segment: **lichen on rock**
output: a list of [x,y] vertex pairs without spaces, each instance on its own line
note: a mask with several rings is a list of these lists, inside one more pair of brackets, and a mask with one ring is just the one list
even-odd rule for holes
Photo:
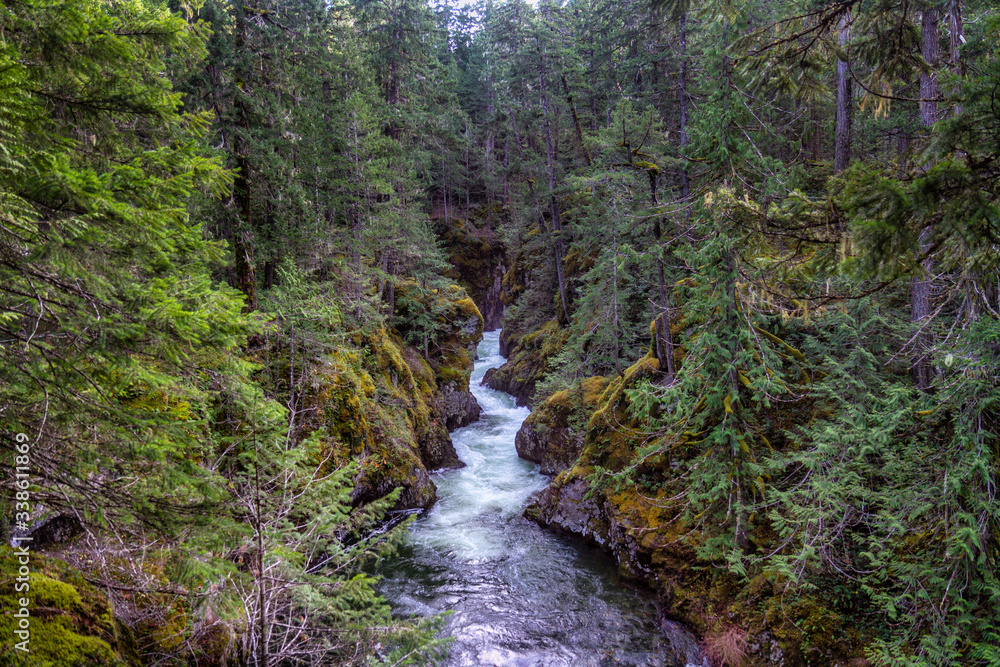
[[[630,412],[630,388],[643,381],[657,378],[658,362],[650,353],[618,377],[602,381],[600,396],[583,399],[582,385],[549,396],[529,419],[519,437],[518,451],[548,465],[557,475],[546,489],[535,496],[524,514],[541,525],[580,536],[602,547],[616,559],[621,574],[649,585],[658,594],[671,617],[696,629],[708,652],[736,641],[745,655],[744,665],[848,664],[859,658],[872,630],[857,622],[857,610],[843,603],[843,592],[832,593],[822,586],[792,594],[779,573],[752,569],[745,580],[723,567],[700,559],[696,552],[701,534],[696,519],[685,512],[685,499],[675,463],[666,452],[637,458],[636,452],[643,447],[649,452],[650,435]],[[562,470],[567,436],[580,437],[571,425],[580,423],[579,412],[589,413],[578,456]],[[772,544],[776,537],[760,527],[752,537],[755,544]],[[630,468],[631,479],[617,481],[613,474]],[[643,479],[658,479],[657,484],[644,485]],[[776,424],[782,424],[781,415],[775,415]]]
[[[493,388],[513,395],[519,406],[532,406],[535,402],[536,384],[544,378],[549,371],[549,360],[558,354],[568,339],[569,331],[561,327],[556,320],[550,320],[538,330],[522,336],[507,335],[508,359],[504,365],[484,377],[483,383]],[[504,342],[504,334],[500,339]]]
[[506,219],[509,214],[501,204],[487,204],[473,211],[462,211],[462,215],[452,215],[447,221],[442,217],[438,218],[438,236],[447,255],[451,268],[444,274],[450,279],[463,286],[476,304],[482,316],[486,330],[494,330],[500,328],[505,305],[502,296],[502,282],[507,270],[507,259],[503,246],[496,234],[495,227]]
[[461,466],[448,432],[476,420],[480,409],[468,389],[476,345],[483,335],[483,320],[474,302],[458,286],[425,290],[414,281],[400,281],[396,288],[397,323],[406,322],[412,311],[420,309],[427,327],[416,333],[379,324],[358,332],[311,364],[308,387],[304,400],[302,435],[322,432],[335,465],[357,460],[359,467],[353,499],[359,505],[381,498],[397,487],[402,489],[395,508],[429,507],[436,499],[436,490],[427,471]]

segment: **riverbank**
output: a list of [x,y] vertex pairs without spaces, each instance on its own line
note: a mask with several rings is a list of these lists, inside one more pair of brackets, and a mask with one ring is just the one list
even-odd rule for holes
[[453,638],[447,667],[534,665],[598,666],[682,665],[697,658],[697,641],[683,628],[662,625],[654,598],[625,584],[606,554],[577,540],[543,529],[521,515],[531,496],[545,488],[549,482],[536,465],[517,457],[513,438],[529,414],[511,395],[480,385],[483,374],[505,362],[499,351],[499,332],[485,333],[471,379],[472,391],[483,410],[480,420],[451,434],[463,468],[435,473],[432,477],[438,488],[438,503],[412,525],[409,538],[397,557],[382,563],[378,571],[384,578],[379,588],[398,614],[427,616],[450,611],[443,633]]

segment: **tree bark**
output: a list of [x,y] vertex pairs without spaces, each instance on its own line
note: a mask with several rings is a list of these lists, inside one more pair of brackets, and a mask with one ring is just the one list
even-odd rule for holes
[[[673,383],[676,377],[669,310],[673,292],[667,284],[664,264],[662,256],[657,256],[657,285],[659,301],[659,313],[655,322],[654,331],[656,335],[655,348],[660,368],[664,375],[664,383],[668,385]],[[680,16],[680,41],[679,46],[680,66],[678,88],[680,119],[680,152],[681,164],[679,176],[682,201],[686,201],[690,194],[690,184],[686,161],[686,150],[688,143],[687,70],[688,65],[686,56],[687,36],[687,13]],[[654,224],[654,237],[658,248],[662,237],[661,219],[657,217]],[[651,174],[651,202],[654,206],[658,205],[655,188],[655,182]],[[689,208],[686,217],[691,217]]]
[[[250,91],[246,68],[240,67],[237,72],[234,108],[238,129],[232,142],[237,171],[233,186],[233,197],[237,221],[232,233],[234,253],[235,287],[245,294],[244,312],[254,311],[258,308],[257,285],[253,247],[252,220],[251,177],[252,172],[246,135],[249,131],[251,120],[246,98]],[[237,27],[235,41],[237,53],[242,53],[248,47],[247,16],[248,8],[243,8],[236,17]]]
[[[949,38],[949,64],[952,74],[958,77],[965,77],[965,66],[961,59],[960,46],[965,43],[964,32],[963,10],[961,0],[949,0],[946,10],[947,14]],[[962,105],[955,103],[953,112],[956,116],[962,113]]]
[[[669,310],[670,299],[666,280],[664,263],[661,255],[657,257],[659,309],[660,311],[655,323],[656,343],[655,347],[660,369],[664,374],[664,384],[668,385],[674,382],[676,375],[673,353],[673,346]],[[660,220],[657,216],[654,226],[654,236],[658,247],[662,233]]]
[[[846,170],[850,163],[851,157],[851,138],[853,115],[853,89],[848,60],[838,60],[837,69],[837,79],[834,174],[838,174]],[[850,17],[846,12],[841,18],[839,29],[840,31],[838,42],[842,49],[846,48],[851,38]]]
[[[933,260],[928,254],[932,244],[934,230],[932,226],[926,226],[920,231],[917,251],[920,261],[920,272],[912,282],[911,321],[917,325],[918,332],[915,336],[912,368],[916,386],[922,391],[929,390],[931,382],[931,367],[929,357],[930,337],[925,328],[931,312],[931,291],[934,265]],[[939,52],[938,19],[936,10],[927,6],[922,13],[921,54],[931,70],[920,74],[920,121],[925,128],[929,128],[937,121],[937,104],[938,88],[935,70],[938,64]]]
[[686,55],[687,37],[687,13],[683,13],[680,19],[680,61],[679,84],[680,143],[681,170],[680,175],[682,200],[686,202],[690,193],[689,177],[686,160],[686,149],[689,141],[687,129],[688,129],[687,83],[688,63]]
[[567,101],[570,107],[577,137],[585,159],[586,164],[588,168],[592,166],[592,159],[589,150],[584,141],[581,124],[578,115],[575,103],[570,90],[568,84],[565,74],[561,74],[561,80]]

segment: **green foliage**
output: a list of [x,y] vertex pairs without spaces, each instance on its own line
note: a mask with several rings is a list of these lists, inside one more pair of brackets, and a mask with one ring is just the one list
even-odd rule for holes
[[[880,664],[990,664],[996,628],[995,383],[989,373],[998,308],[997,261],[996,11],[985,4],[811,3],[654,3],[669,19],[643,23],[642,12],[599,3],[541,4],[536,11],[513,1],[487,8],[484,40],[505,62],[495,69],[498,107],[506,113],[490,130],[508,138],[506,191],[512,208],[506,241],[519,252],[505,280],[510,305],[504,318],[511,362],[493,380],[524,373],[537,336],[559,315],[547,209],[539,205],[546,159],[535,87],[540,53],[559,53],[559,70],[568,75],[565,98],[556,99],[559,189],[571,310],[558,356],[531,380],[553,399],[587,374],[617,375],[589,421],[584,455],[556,488],[584,475],[594,481],[612,521],[651,521],[644,531],[663,528],[627,500],[639,496],[672,517],[668,545],[650,555],[668,562],[682,546],[693,550],[714,586],[737,586],[745,627],[773,631],[792,662],[829,648],[831,627],[851,625],[853,654]],[[669,319],[675,377],[655,363],[667,360],[644,333],[663,303]],[[848,122],[853,165],[831,180],[835,123]],[[833,108],[839,67],[858,93],[844,100],[847,121]],[[916,365],[930,366],[931,382],[917,390],[908,372]],[[675,596],[666,566],[649,577]],[[926,285],[927,315],[917,309],[916,285]],[[940,99],[921,92],[928,78],[936,78]],[[548,32],[532,52],[532,36],[540,25]],[[560,89],[556,71],[547,76],[549,90]],[[938,55],[922,55],[936,36]]]
[[398,542],[408,522],[387,522],[386,512],[396,503],[400,489],[361,508],[351,506],[357,468],[353,464],[326,472],[330,467],[328,448],[318,433],[293,445],[279,433],[258,434],[233,457],[231,482],[237,510],[243,514],[250,529],[236,550],[236,559],[244,565],[228,587],[207,604],[240,606],[247,611],[240,653],[249,659],[267,664],[294,661],[321,664],[362,665],[382,644],[403,646],[418,653],[433,652],[440,642],[432,638],[437,626],[432,623],[397,623],[391,618],[389,606],[374,592],[374,578],[358,573],[366,561],[388,554]]
[[[31,432],[43,486],[37,500],[52,509],[65,508],[107,525],[153,520],[170,533],[181,515],[204,510],[219,497],[215,475],[195,464],[211,450],[203,434],[217,380],[230,368],[225,356],[253,327],[239,314],[240,300],[232,291],[211,281],[210,268],[223,256],[218,245],[208,241],[187,213],[187,201],[199,191],[218,194],[228,185],[228,174],[198,150],[209,119],[203,115],[180,115],[165,72],[203,54],[202,37],[164,9],[128,2],[108,11],[81,1],[50,5],[22,4],[4,15],[6,40],[2,90],[11,101],[4,131],[5,165],[0,175],[4,210],[0,335],[6,354],[2,370],[3,439],[8,449],[16,432]],[[63,57],[71,42],[76,56]]]
[[[995,664],[998,659],[997,353],[1000,130],[996,121],[1000,19],[990,3],[651,3],[507,1],[460,9],[418,1],[174,3],[64,1],[11,4],[0,17],[0,404],[0,472],[11,474],[13,434],[31,435],[35,499],[40,512],[74,514],[91,532],[66,552],[83,568],[94,549],[107,554],[94,570],[106,583],[163,591],[142,602],[115,593],[114,607],[163,622],[136,626],[163,663],[183,654],[257,662],[421,663],[440,654],[439,621],[395,622],[359,567],[398,539],[389,507],[430,503],[434,491],[419,462],[447,460],[447,436],[431,400],[435,387],[467,381],[468,341],[480,334],[476,309],[443,273],[507,303],[504,340],[512,362],[493,377],[525,400],[538,389],[555,409],[594,375],[602,391],[573,408],[570,428],[585,450],[571,473],[600,481],[593,492],[641,521],[671,523],[651,538],[696,560],[695,571],[747,602],[732,621],[776,637],[791,662],[812,659],[804,646],[887,665]],[[475,256],[448,267],[431,223],[509,267],[499,287]],[[849,138],[853,164],[830,179],[834,124]],[[854,647],[836,652],[830,633],[850,622]],[[855,97],[834,97],[845,75],[859,88]],[[136,559],[125,544],[154,545]],[[479,206],[489,223],[467,224]]]
[[97,663],[121,667],[139,665],[134,638],[112,615],[113,607],[105,594],[86,581],[81,574],[60,561],[35,553],[31,555],[30,601],[34,609],[42,608],[52,610],[47,615],[32,613],[27,652],[16,650],[13,645],[20,641],[14,631],[18,626],[12,612],[20,608],[19,600],[30,593],[16,591],[15,584],[21,564],[15,551],[4,545],[0,550],[0,571],[4,579],[4,590],[0,594],[5,610],[11,610],[0,619],[0,631],[12,639],[0,651],[5,663],[36,667],[82,666]]
[[[4,474],[12,476],[14,435],[31,434],[33,520],[59,513],[75,516],[89,529],[85,538],[58,548],[112,591],[117,609],[141,635],[145,658],[171,664],[190,654],[206,660],[367,662],[379,645],[423,657],[437,650],[436,624],[396,622],[359,567],[397,540],[403,525],[388,527],[385,515],[400,491],[361,508],[353,505],[357,469],[340,465],[326,431],[301,432],[301,380],[318,346],[344,341],[323,335],[349,324],[377,326],[385,319],[375,286],[404,272],[426,279],[441,270],[440,255],[419,207],[410,170],[397,168],[403,149],[382,134],[379,100],[363,82],[351,31],[335,21],[332,7],[223,6],[212,2],[183,12],[204,17],[214,31],[145,2],[101,3],[71,1],[10,6],[2,16],[0,160],[0,346],[0,416]],[[258,365],[243,354],[281,332],[242,311],[257,298],[252,275],[259,260],[265,285],[281,281],[280,316],[301,326],[290,381],[276,382],[269,358]],[[231,242],[237,261],[227,268],[225,245],[206,237],[207,228]],[[353,299],[329,298],[323,282],[350,287]],[[116,659],[113,648],[95,645],[83,660]],[[228,269],[244,295],[216,281]],[[334,134],[329,124],[346,120],[351,132]],[[4,510],[12,508],[9,486],[4,489]],[[288,410],[273,400],[286,391]]]
[[746,251],[750,236],[738,232],[744,209],[752,209],[723,189],[703,212],[703,222],[694,229],[704,235],[682,255],[690,266],[698,267],[685,282],[685,289],[678,294],[687,312],[683,325],[693,332],[685,342],[685,357],[674,384],[664,387],[649,381],[627,390],[633,420],[667,436],[636,452],[637,457],[649,457],[664,450],[681,459],[688,480],[685,485],[687,523],[698,528],[697,553],[707,561],[725,556],[734,572],[746,573],[742,553],[750,547],[754,513],[763,502],[773,468],[769,438],[774,440],[773,409],[776,404],[797,400],[795,384],[800,381],[802,355],[765,329],[769,324],[738,280],[740,275],[748,273],[755,257]]
[[[996,388],[982,373],[980,363],[992,364],[993,351],[974,360],[955,360],[946,368],[949,390],[934,399],[882,376],[876,356],[860,344],[890,325],[870,303],[861,303],[829,323],[829,337],[822,347],[830,373],[813,391],[827,416],[799,430],[800,447],[786,453],[782,466],[800,482],[775,491],[776,508],[771,511],[772,524],[791,545],[767,561],[790,579],[806,585],[825,571],[845,573],[893,628],[892,639],[879,639],[869,649],[877,664],[990,664],[972,659],[989,645],[998,622],[996,567],[993,560],[998,538],[994,528],[1000,508],[991,489],[996,483],[996,437],[985,428],[991,421]],[[970,329],[968,345],[995,337],[996,322],[985,322]],[[912,663],[898,649],[907,645],[920,660]]]

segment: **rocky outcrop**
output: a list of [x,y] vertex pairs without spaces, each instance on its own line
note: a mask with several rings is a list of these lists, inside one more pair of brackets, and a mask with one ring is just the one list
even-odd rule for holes
[[553,475],[569,468],[578,456],[582,447],[582,439],[566,428],[549,430],[540,425],[525,425],[516,433],[515,448],[520,458],[539,464],[542,474]]
[[650,376],[656,369],[656,360],[646,357],[627,371],[625,378],[590,378],[565,391],[551,395],[525,423],[525,432],[519,435],[525,449],[534,444],[534,455],[553,469],[564,462],[569,453],[563,444],[568,441],[580,441],[580,452],[532,502],[524,514],[543,526],[575,534],[606,549],[616,560],[623,575],[646,582],[663,596],[669,607],[674,607],[678,597],[676,590],[688,590],[690,569],[695,559],[695,553],[677,539],[684,529],[678,519],[678,506],[664,498],[662,491],[643,495],[631,484],[618,491],[613,487],[593,486],[591,479],[596,468],[618,470],[631,460],[632,453],[624,425],[628,423],[627,410],[618,403],[624,399],[623,388]]
[[519,406],[532,406],[537,382],[543,379],[549,371],[548,360],[558,354],[568,337],[568,331],[560,327],[556,320],[551,320],[537,331],[516,338],[511,335],[505,336],[506,331],[501,334],[501,344],[507,347],[506,355],[509,359],[504,365],[484,375],[483,384],[514,396]]
[[436,499],[436,489],[427,471],[461,466],[448,432],[476,420],[480,409],[468,388],[476,344],[482,337],[483,322],[476,306],[460,288],[423,289],[413,282],[404,282],[396,287],[395,305],[400,310],[399,323],[420,321],[413,313],[433,313],[440,317],[424,330],[375,328],[363,335],[355,334],[343,347],[333,350],[312,364],[303,410],[303,436],[320,431],[328,442],[332,464],[341,465],[356,460],[358,468],[352,499],[358,506],[382,497],[397,488],[401,489],[395,509],[429,507]]
[[[0,636],[4,636],[4,646],[0,648],[0,663],[44,666],[105,665],[116,667],[137,667],[140,663],[135,636],[113,616],[114,607],[107,594],[88,583],[82,574],[62,561],[35,552],[30,555],[30,592],[14,590],[19,570],[23,565],[14,549],[0,546],[0,607],[5,611],[0,616]],[[21,608],[20,598],[28,599],[30,618],[26,628],[21,627],[14,613]],[[28,652],[15,651],[14,645],[25,639]],[[20,638],[14,631],[21,629],[31,633]]]
[[[621,574],[643,582],[657,592],[669,617],[695,629],[714,664],[731,664],[735,654],[740,665],[797,667],[810,664],[855,665],[864,644],[871,640],[871,629],[852,620],[854,604],[839,591],[826,591],[821,587],[789,594],[788,580],[779,573],[752,569],[752,559],[744,559],[747,577],[736,575],[725,563],[699,558],[701,530],[695,517],[686,512],[688,499],[671,457],[684,453],[666,440],[658,441],[636,422],[627,389],[659,375],[657,360],[649,354],[624,373],[610,381],[597,399],[587,403],[589,419],[583,429],[583,448],[578,458],[535,497],[524,514],[544,527],[578,535],[603,548],[616,559]],[[521,449],[543,461],[560,447],[561,416],[572,401],[556,394],[541,404],[536,424],[521,437]],[[775,549],[776,536],[764,526],[750,535],[751,549]],[[612,475],[629,468],[629,483],[618,483]]]
[[449,432],[467,425],[478,420],[481,413],[481,408],[475,398],[467,388],[463,388],[457,383],[451,382],[438,390],[437,400],[438,409],[445,419],[445,425]]
[[57,514],[38,521],[27,530],[13,530],[11,534],[14,539],[25,539],[24,544],[34,551],[47,549],[70,541],[82,534],[84,529],[78,518],[69,514]]
[[525,515],[542,525],[576,534],[600,546],[609,548],[613,552],[611,538],[610,524],[598,504],[589,494],[589,484],[584,479],[573,479],[568,483],[558,486],[552,484],[538,495],[525,511]]
[[430,355],[429,362],[435,373],[436,393],[434,401],[435,409],[449,432],[467,425],[479,419],[481,409],[470,390],[469,379],[476,355],[476,349],[484,330],[484,321],[475,303],[469,297],[453,301],[452,312],[448,314],[451,330],[439,338],[438,344]]
[[670,602],[677,599],[675,588],[686,585],[685,577],[695,559],[694,551],[674,541],[679,536],[675,513],[664,510],[657,505],[657,498],[647,499],[632,492],[609,493],[592,491],[590,482],[576,470],[559,478],[539,494],[524,514],[544,526],[575,534],[602,547],[615,557],[623,574],[650,584]]
[[462,212],[446,220],[440,216],[436,217],[438,235],[447,254],[451,269],[444,274],[463,287],[479,308],[486,330],[494,330],[501,327],[505,304],[502,298],[503,278],[507,271],[507,260],[502,244],[494,229],[506,216],[506,210],[499,204],[490,204],[470,212]]
[[492,271],[492,282],[487,290],[485,295],[480,302],[486,329],[491,331],[498,329],[502,326],[502,320],[505,308],[502,298],[502,280],[507,270],[504,259],[501,255],[494,265]]
[[397,488],[402,488],[395,509],[428,508],[437,500],[436,487],[431,480],[426,467],[420,459],[412,459],[407,469],[392,471],[397,474],[376,474],[380,471],[375,470],[373,474],[362,474],[351,494],[352,505],[364,505],[384,497]]
[[595,410],[599,399],[609,380],[602,377],[592,377],[575,384],[571,389],[557,392],[546,399],[525,420],[515,439],[516,449],[520,457],[539,464],[543,474],[554,475],[573,466],[582,452],[586,430],[585,425],[591,413]]

